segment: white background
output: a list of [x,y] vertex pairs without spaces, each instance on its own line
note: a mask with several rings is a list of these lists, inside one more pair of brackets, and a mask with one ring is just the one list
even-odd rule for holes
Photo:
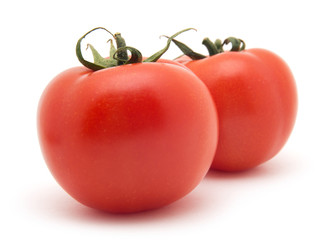
[[[327,206],[326,187],[327,179],[326,128],[327,76],[326,24],[327,20],[324,2],[315,0],[307,1],[254,1],[250,0],[218,1],[169,1],[118,1],[58,1],[1,1],[0,12],[1,35],[0,108],[1,113],[0,124],[0,182],[1,196],[0,201],[1,239],[93,239],[281,239],[327,239]],[[79,204],[63,191],[50,174],[43,160],[39,147],[36,131],[36,111],[39,98],[44,88],[55,75],[64,70],[79,64],[74,52],[76,40],[89,30],[101,25],[114,32],[121,32],[129,45],[136,47],[148,56],[163,47],[167,40],[158,38],[163,34],[170,35],[184,28],[193,27],[199,30],[185,33],[178,38],[199,52],[206,53],[200,41],[206,36],[213,39],[234,36],[244,39],[248,48],[259,47],[274,51],[287,61],[296,78],[299,96],[299,108],[297,122],[292,135],[284,149],[271,161],[251,171],[235,174],[211,172],[191,194],[170,206],[154,211],[128,215],[111,215],[92,210]],[[173,45],[164,58],[173,58],[181,53]],[[107,34],[93,33],[103,41],[107,41]]]

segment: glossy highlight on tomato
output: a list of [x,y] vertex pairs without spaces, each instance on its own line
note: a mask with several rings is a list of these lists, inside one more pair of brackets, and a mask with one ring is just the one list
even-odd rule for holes
[[183,197],[194,189],[204,177],[210,167],[216,149],[218,132],[217,121],[217,113],[210,93],[201,80],[190,71],[179,66],[166,63],[135,63],[94,71],[81,66],[66,70],[53,79],[44,91],[39,103],[38,112],[38,131],[41,148],[47,165],[54,177],[67,193],[86,206],[110,212],[122,213],[143,211],[167,205]]

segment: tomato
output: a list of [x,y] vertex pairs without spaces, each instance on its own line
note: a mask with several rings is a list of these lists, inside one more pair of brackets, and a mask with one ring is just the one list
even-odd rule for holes
[[[183,62],[174,61],[174,60],[160,58],[160,59],[157,60],[157,63],[163,63],[172,64],[183,68],[189,70],[189,68],[187,68]],[[147,58],[145,57],[142,59],[146,60]]]
[[55,77],[46,88],[40,100],[38,110],[38,131],[41,148],[47,165],[54,177],[67,193],[86,206],[110,212],[137,212],[157,208],[171,203],[183,197],[196,187],[210,168],[217,144],[217,115],[214,103],[208,90],[201,80],[190,71],[176,65],[164,63],[135,63],[94,71],[81,66],[69,69]]
[[191,58],[186,55],[183,55],[181,56],[176,59],[175,60],[176,63],[182,64],[182,65],[187,63],[188,62],[192,60]]
[[272,52],[262,49],[251,49],[238,52],[228,51],[198,60],[188,61],[182,59],[187,67],[191,70],[205,83],[212,95],[219,115],[219,142],[214,160],[211,168],[226,171],[238,171],[252,168],[274,157],[283,147],[291,133],[295,122],[297,109],[297,94],[295,80],[288,66],[282,59]]

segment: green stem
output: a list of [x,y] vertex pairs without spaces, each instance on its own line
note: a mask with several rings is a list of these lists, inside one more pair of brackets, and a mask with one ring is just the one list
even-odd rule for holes
[[107,68],[107,66],[112,66],[116,65],[116,60],[115,60],[112,58],[103,58],[91,44],[88,44],[87,47],[89,47],[91,49],[95,64],[104,68]]
[[205,45],[209,53],[209,56],[211,56],[215,55],[219,53],[217,46],[208,38],[204,38],[204,40],[202,42],[203,45]]
[[[171,43],[174,39],[176,37],[180,34],[187,31],[192,30],[196,30],[193,28],[188,28],[174,34],[170,37],[168,37],[167,43],[165,47],[161,50],[157,52],[145,60],[143,61],[146,62],[156,62],[168,49]],[[166,35],[165,37],[167,37]]]
[[238,39],[241,41],[241,45],[240,50],[241,51],[245,50],[246,46],[245,42],[241,39]]
[[245,49],[245,42],[242,40],[234,37],[230,37],[226,39],[225,39],[223,43],[223,45],[226,45],[230,43],[232,44],[232,49],[231,47],[230,51],[241,51]]
[[[79,61],[86,67],[90,69],[95,71],[100,70],[106,68],[115,67],[115,66],[142,62],[142,56],[141,52],[136,49],[132,47],[126,46],[125,40],[122,37],[120,33],[113,34],[105,28],[99,27],[93,29],[82,36],[78,41],[76,45],[76,54]],[[91,44],[86,45],[91,49],[94,60],[94,63],[85,60],[82,54],[81,49],[81,43],[84,38],[90,33],[98,29],[102,29],[106,31],[112,35],[117,45],[117,49],[114,47],[112,39],[108,40],[110,43],[110,58],[103,58]],[[145,60],[143,62],[156,62],[168,49],[171,43],[175,37],[184,32],[194,28],[188,28],[183,30],[176,33],[170,37],[168,39],[165,47]],[[128,50],[131,54],[130,59],[128,56]]]
[[[118,48],[116,52],[114,53],[113,58],[119,61],[122,61],[124,65],[127,64],[137,63],[141,63],[142,61],[142,55],[140,51],[135,48],[127,46],[123,47]],[[131,52],[131,57],[126,59],[124,59],[120,58],[122,52],[127,54],[127,50]]]
[[98,29],[102,29],[106,31],[113,36],[114,36],[111,32],[106,29],[102,27],[98,27],[91,30],[82,36],[78,41],[76,45],[76,54],[78,59],[81,63],[82,64],[86,67],[90,69],[96,71],[105,68],[104,66],[94,63],[88,61],[84,59],[84,58],[81,51],[81,43],[84,38],[90,33]]
[[121,50],[117,53],[118,65],[122,65],[123,64],[127,61],[128,61],[128,55],[126,45],[124,38],[122,38],[121,33],[118,33],[114,34],[114,37],[117,45],[117,49],[121,48]]
[[116,50],[116,49],[111,38],[110,40],[109,38],[108,42],[110,42],[110,47],[109,58],[112,59],[113,59],[113,55],[115,54]]
[[202,59],[207,57],[199,53],[193,51],[193,50],[183,43],[178,41],[179,40],[173,39],[172,40],[174,43],[182,52],[193,60],[197,60]]
[[214,45],[215,43],[215,45],[218,50],[218,54],[224,52],[223,48],[223,44],[221,40],[220,39],[216,39]]

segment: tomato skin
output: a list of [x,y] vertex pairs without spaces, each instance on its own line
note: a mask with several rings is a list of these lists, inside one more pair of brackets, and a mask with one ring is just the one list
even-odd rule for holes
[[183,64],[184,65],[189,62],[193,60],[192,59],[186,55],[183,55],[174,60],[176,62],[180,64]]
[[90,207],[106,211],[122,213],[143,211],[167,205],[183,197],[197,186],[210,167],[217,144],[217,113],[209,92],[203,83],[190,71],[171,64],[159,63],[140,63],[106,69],[94,72],[83,67],[72,68],[58,75],[46,88],[39,102],[38,115],[38,129],[40,144],[46,163],[54,177],[67,193],[80,202]]
[[251,49],[238,52],[226,52],[200,60],[190,61],[184,64],[190,69],[204,82],[212,94],[219,116],[219,142],[214,160],[212,165],[212,169],[227,171],[238,171],[250,169],[274,157],[283,147],[291,133],[295,122],[297,110],[297,92],[294,78],[288,66],[282,59],[272,52],[262,49]]

